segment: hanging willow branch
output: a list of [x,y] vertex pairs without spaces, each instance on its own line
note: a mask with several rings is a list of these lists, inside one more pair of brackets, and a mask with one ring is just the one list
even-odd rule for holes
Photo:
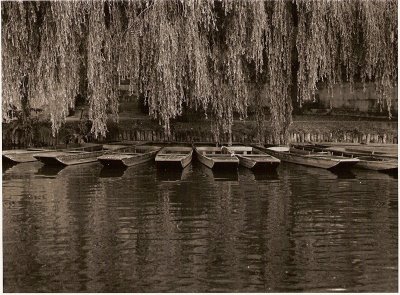
[[360,1],[360,14],[362,26],[364,57],[362,64],[363,65],[361,75],[363,80],[368,79],[374,81],[380,102],[386,101],[390,119],[391,115],[391,99],[390,94],[392,89],[396,86],[397,74],[397,1],[374,1],[368,2]]
[[[87,71],[88,87],[89,111],[89,118],[92,122],[92,131],[95,135],[100,134],[105,137],[107,129],[106,126],[108,112],[117,119],[118,113],[118,77],[117,68],[119,56],[118,55],[122,31],[116,2],[93,1],[90,6],[91,12],[89,16],[88,27],[88,67]],[[108,9],[109,15],[104,14]]]
[[[211,117],[213,132],[217,141],[222,133],[231,134],[235,118],[246,118],[249,101],[256,104],[259,129],[269,128],[275,143],[287,142],[292,116],[292,94],[297,93],[298,103],[312,100],[320,82],[330,89],[339,83],[348,82],[352,85],[356,82],[374,83],[382,106],[385,101],[390,118],[391,102],[390,94],[397,83],[397,2],[393,0],[296,0],[292,1],[236,0],[131,0],[125,1],[98,0],[62,1],[2,2],[2,98],[3,120],[10,121],[16,112],[23,110],[26,117],[30,107],[43,108],[51,120],[54,134],[58,131],[83,88],[89,105],[89,118],[92,123],[92,134],[106,136],[108,119],[118,120],[118,78],[130,79],[130,93],[141,93],[149,107],[149,115],[158,120],[169,134],[171,120],[181,115],[186,106],[203,112]],[[269,126],[265,127],[264,106],[269,106],[270,118]],[[249,97],[249,82],[253,83],[252,89],[256,89],[257,98]]]
[[288,136],[288,129],[292,121],[291,113],[292,115],[291,86],[291,77],[293,33],[292,31],[293,27],[291,15],[289,9],[289,2],[280,0],[269,3],[272,7],[271,28],[268,32],[266,38],[268,53],[268,68],[269,76],[268,95],[270,99],[271,118],[272,134],[274,143],[286,143]]
[[80,60],[79,47],[81,35],[79,30],[73,30],[77,23],[83,22],[84,17],[81,5],[74,3],[71,5],[65,2],[56,2],[48,6],[43,16],[43,23],[41,29],[40,55],[37,61],[35,72],[31,79],[30,89],[31,105],[37,108],[44,108],[49,114],[52,122],[53,136],[61,126],[69,112],[69,108],[74,108],[75,96],[78,94],[79,82],[81,78],[79,75]]
[[12,111],[14,108],[18,110],[22,109],[21,101],[22,101],[21,85],[23,79],[28,80],[32,76],[35,66],[32,64],[37,56],[37,38],[36,34],[39,29],[35,25],[37,18],[37,4],[29,2],[2,2],[2,95],[2,101],[3,119],[6,121],[12,119]]
[[367,1],[359,0],[355,1],[347,0],[340,1],[318,0],[296,0],[299,23],[296,43],[298,53],[299,69],[297,74],[298,82],[298,99],[300,103],[313,99],[319,81],[325,81],[329,89],[339,82],[348,81],[351,87],[357,78],[363,82],[374,81],[380,105],[386,101],[389,119],[391,115],[391,99],[390,94],[397,80],[397,2],[392,0],[384,1],[375,0]]

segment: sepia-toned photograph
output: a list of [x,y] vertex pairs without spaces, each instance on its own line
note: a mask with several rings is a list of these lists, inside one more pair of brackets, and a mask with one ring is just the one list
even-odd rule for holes
[[2,225],[2,291],[6,293],[375,293],[398,293],[398,0],[85,0],[1,1]]

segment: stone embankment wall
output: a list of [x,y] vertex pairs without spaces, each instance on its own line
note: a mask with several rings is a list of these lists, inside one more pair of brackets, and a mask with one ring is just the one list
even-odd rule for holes
[[[374,122],[356,121],[352,122],[334,121],[320,122],[322,121],[306,121],[304,122],[294,122],[289,131],[289,142],[293,143],[310,142],[372,143],[391,144],[398,144],[397,122]],[[169,136],[165,134],[160,126],[140,123],[139,119],[135,124],[122,122],[117,126],[111,129],[107,137],[104,141],[121,141],[125,140],[134,141],[175,142],[184,142],[188,143],[197,142],[215,142],[213,135],[206,123],[196,122],[198,123],[183,123],[172,125],[173,130]],[[232,137],[234,143],[257,143],[272,144],[272,137],[266,132],[265,137],[259,140],[254,122],[235,123],[237,128],[234,127]],[[26,146],[25,140],[21,133],[4,132],[8,125],[3,124],[3,147],[8,146],[21,147]],[[66,139],[60,135],[58,138],[51,137],[51,132],[35,134],[34,142],[38,145],[46,146],[65,143]],[[76,141],[82,138],[70,131],[68,141]],[[228,142],[228,136],[221,138],[221,142]],[[93,138],[89,141],[96,141]]]

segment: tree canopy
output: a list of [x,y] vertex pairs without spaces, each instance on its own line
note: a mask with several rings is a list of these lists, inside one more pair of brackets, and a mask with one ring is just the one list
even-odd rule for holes
[[130,79],[130,91],[139,90],[149,107],[149,115],[159,120],[166,132],[170,132],[170,120],[182,114],[184,105],[203,111],[206,117],[211,119],[213,131],[217,140],[220,132],[231,133],[235,113],[244,118],[247,112],[250,82],[258,87],[266,87],[266,94],[256,96],[258,123],[263,128],[264,106],[268,101],[270,113],[270,128],[276,143],[285,142],[292,119],[292,101],[302,102],[313,100],[318,82],[323,82],[330,88],[339,83],[360,81],[375,83],[380,102],[387,101],[389,118],[391,103],[389,94],[397,80],[397,1],[365,0],[278,0],[274,1],[254,0],[132,0],[126,1],[85,0],[81,1],[48,1],[2,2],[2,102],[3,120],[10,120],[10,110],[23,108],[26,103],[33,107],[45,108],[50,117],[54,135],[64,121],[78,94],[86,95],[89,105],[89,116],[94,134],[104,136],[107,131],[107,120],[110,116],[118,121],[118,77]]

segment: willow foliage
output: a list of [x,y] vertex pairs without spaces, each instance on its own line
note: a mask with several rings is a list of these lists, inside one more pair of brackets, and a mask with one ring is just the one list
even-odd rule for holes
[[311,0],[296,0],[299,22],[296,43],[298,53],[299,69],[297,74],[298,82],[298,98],[299,102],[312,100],[316,90],[317,82],[324,81],[330,89],[336,84],[347,80],[352,86],[356,79],[364,83],[370,81],[375,83],[380,103],[386,102],[388,109],[388,116],[391,117],[391,101],[389,94],[396,85],[397,73],[397,2],[373,0],[369,1]]
[[[76,3],[72,5],[65,2],[56,2],[48,5],[47,12],[43,17],[43,22],[40,29],[41,31],[40,46],[38,52],[39,56],[33,68],[34,72],[30,75],[29,88],[31,105],[38,108],[44,105],[47,106],[46,110],[50,115],[54,135],[61,126],[68,114],[69,108],[74,108],[75,98],[79,91],[79,84],[80,78],[79,74],[80,60],[79,47],[81,35],[80,31],[75,29],[76,23],[83,22],[82,6]],[[65,17],[58,17],[61,15]]]
[[268,94],[270,101],[272,133],[274,142],[285,142],[288,136],[287,131],[291,123],[292,103],[291,99],[292,73],[291,73],[293,26],[287,1],[282,0],[272,2],[271,28],[266,35],[268,52],[268,67],[269,77]]
[[38,54],[37,46],[36,42],[38,29],[35,25],[37,18],[37,4],[33,3],[11,2],[3,2],[2,5],[2,99],[3,118],[8,119],[9,111],[14,107],[21,110],[21,92],[22,80],[33,73],[35,67],[33,64]]
[[[386,102],[390,116],[391,103],[389,93],[397,84],[397,2],[373,0],[278,0],[274,1],[254,0],[132,0],[121,1],[101,0],[79,1],[17,2],[2,2],[2,44],[3,120],[9,120],[13,110],[20,110],[30,106],[43,109],[49,114],[55,134],[64,121],[70,108],[74,107],[75,98],[84,86],[89,106],[89,116],[94,134],[104,136],[107,131],[106,124],[109,117],[118,120],[118,82],[120,78],[130,79],[130,92],[140,92],[149,107],[149,114],[163,125],[166,132],[170,132],[170,120],[181,115],[186,107],[200,110],[213,121],[212,128],[217,141],[221,133],[231,133],[235,115],[245,119],[249,102],[250,85],[255,85],[258,94],[253,101],[256,105],[260,129],[270,128],[275,142],[286,142],[288,128],[291,124],[292,102],[296,100],[300,103],[313,100],[318,83],[323,82],[329,89],[340,82],[374,82],[381,103]],[[270,125],[264,127],[264,105],[269,105]]]

